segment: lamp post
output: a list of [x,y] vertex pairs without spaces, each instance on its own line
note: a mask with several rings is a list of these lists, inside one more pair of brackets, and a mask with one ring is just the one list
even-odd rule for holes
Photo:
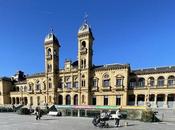
[[21,103],[23,106],[23,89],[24,87],[22,85],[20,89],[21,93]]
[[149,102],[150,94],[150,90],[151,82],[149,78],[148,81],[147,90],[147,94],[146,99],[147,97],[146,101],[146,105],[147,107],[151,107],[150,100]]

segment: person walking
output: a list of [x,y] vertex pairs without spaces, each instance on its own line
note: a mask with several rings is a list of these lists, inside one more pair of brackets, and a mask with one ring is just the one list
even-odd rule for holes
[[41,111],[40,107],[36,107],[35,112],[36,116],[36,120],[40,119],[41,117]]
[[116,119],[115,125],[116,127],[121,126],[119,124],[121,117],[121,112],[120,107],[116,112],[116,116],[115,121]]

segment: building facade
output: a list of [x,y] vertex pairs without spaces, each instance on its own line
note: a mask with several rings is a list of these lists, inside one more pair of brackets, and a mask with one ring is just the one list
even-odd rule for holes
[[25,76],[23,72],[19,71],[17,74],[10,78],[4,77],[0,78],[0,105],[9,104],[22,104],[30,106],[58,104],[59,105],[98,105],[121,106],[142,106],[149,105],[155,108],[171,108],[175,107],[175,66],[166,67],[154,68],[138,70],[131,70],[130,64],[115,64],[101,65],[99,66],[93,65],[93,43],[94,39],[92,31],[87,22],[84,22],[78,31],[78,60],[73,62],[69,60],[65,60],[64,68],[60,69],[59,66],[59,54],[60,44],[57,38],[53,33],[49,33],[46,37],[44,41],[45,57],[45,72],[33,74],[34,75]]

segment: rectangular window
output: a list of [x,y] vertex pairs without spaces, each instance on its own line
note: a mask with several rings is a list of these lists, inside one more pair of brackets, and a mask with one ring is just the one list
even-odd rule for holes
[[78,88],[78,82],[74,82],[74,86],[72,87],[77,88]]
[[82,80],[82,87],[85,87],[85,80]]
[[116,79],[116,86],[123,86],[123,79]]
[[92,101],[92,105],[96,105],[96,96],[93,96]]
[[40,96],[37,96],[37,104],[40,105]]
[[174,84],[174,80],[168,80],[168,86],[173,86]]
[[140,87],[144,87],[145,86],[145,82],[144,81],[140,81],[139,83],[138,81],[138,86]]
[[158,80],[158,86],[164,86],[164,80]]
[[121,96],[116,96],[116,105],[121,105]]
[[38,83],[36,86],[36,90],[40,90],[40,85]]
[[104,96],[104,105],[108,105],[108,96]]
[[150,86],[153,87],[154,85],[154,80],[150,80]]
[[49,103],[51,103],[51,96],[49,96]]
[[67,82],[66,84],[66,88],[71,88],[71,82]]
[[129,86],[130,88],[134,88],[136,86],[136,82],[130,82]]
[[96,88],[97,86],[97,79],[93,79],[93,87]]
[[52,88],[52,83],[49,83],[48,86],[49,89]]
[[108,78],[107,80],[103,80],[103,87],[109,87],[110,85],[110,80]]

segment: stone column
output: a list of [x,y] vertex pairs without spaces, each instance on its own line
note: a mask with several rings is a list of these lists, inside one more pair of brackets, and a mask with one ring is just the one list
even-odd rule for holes
[[85,108],[85,117],[87,117],[87,110]]
[[135,106],[139,105],[137,103],[137,94],[135,94]]
[[165,98],[163,107],[166,108],[168,108],[168,94],[165,94]]
[[73,116],[73,109],[71,109],[71,116]]
[[154,99],[154,107],[157,108],[157,94],[155,94]]
[[80,109],[78,109],[78,117],[80,117]]
[[144,106],[147,106],[147,101],[148,95],[144,95]]

